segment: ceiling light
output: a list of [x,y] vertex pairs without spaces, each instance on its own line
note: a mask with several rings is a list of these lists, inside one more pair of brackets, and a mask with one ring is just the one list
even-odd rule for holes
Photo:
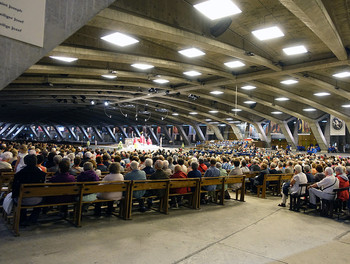
[[95,105],[95,101],[93,100],[90,101],[91,105]]
[[66,62],[72,62],[78,60],[78,58],[69,57],[57,56],[49,56],[50,58]]
[[241,122],[239,121],[231,121],[228,123],[236,123],[237,124]]
[[240,13],[243,12],[230,0],[210,0],[194,5],[194,6],[197,10],[207,17],[212,20],[214,20],[225,17]]
[[108,106],[109,104],[108,100],[107,102],[106,100],[104,103],[105,106]]
[[218,113],[218,110],[210,110],[209,113],[216,114],[214,113]]
[[130,65],[135,68],[142,69],[140,70],[145,70],[150,69],[155,67],[152,65],[139,63],[135,63],[135,64]]
[[327,123],[327,120],[323,120],[320,122],[324,123]]
[[344,108],[350,108],[350,104],[346,104],[341,106]]
[[232,61],[224,63],[224,65],[230,68],[236,68],[245,66],[245,64],[240,61]]
[[278,115],[283,113],[279,111],[274,111],[270,113],[273,114]]
[[327,92],[320,92],[318,93],[314,93],[315,96],[323,97],[324,96],[328,96],[331,94]]
[[156,79],[152,81],[160,84],[168,83],[169,81],[165,79]]
[[280,98],[275,98],[276,101],[288,101],[289,99],[290,98],[282,97],[278,97]]
[[113,44],[123,47],[139,42],[138,40],[134,38],[119,32],[115,32],[117,33],[114,33],[100,38],[102,39]]
[[117,76],[112,74],[105,74],[100,76],[102,76],[102,77],[110,79],[114,79],[118,77]]
[[233,118],[226,118],[226,120],[231,121],[229,120],[233,120]]
[[286,80],[279,82],[286,85],[289,85],[294,84],[299,82],[297,80],[289,79],[290,80]]
[[237,108],[233,108],[232,111],[237,112],[243,111],[242,110]]
[[244,101],[245,104],[255,104],[257,102],[249,100],[248,101]]
[[304,108],[303,111],[308,112],[316,111],[316,109],[312,108]]
[[196,71],[186,71],[188,72],[184,72],[182,73],[188,76],[191,76],[192,77],[201,75],[201,73]]
[[298,46],[297,46],[286,48],[283,49],[284,53],[288,55],[295,55],[305,53],[307,52],[307,50],[304,45],[300,45]]
[[180,114],[176,113],[171,114],[174,116],[178,116]]
[[205,119],[205,121],[212,121],[212,119]]
[[272,27],[266,28],[258,30],[252,31],[252,34],[260,40],[266,40],[280,37],[284,36],[283,32],[276,26],[274,26]]
[[188,114],[193,115],[197,115],[199,113],[195,112],[191,112]]
[[210,124],[218,124],[220,122],[215,121],[214,122],[210,122]]
[[211,91],[210,93],[215,95],[219,95],[225,93],[223,91],[219,91],[215,90],[217,91]]
[[196,48],[188,48],[190,49],[186,49],[178,51],[179,53],[183,55],[191,58],[204,55],[206,54],[200,50]]
[[349,77],[350,76],[350,72],[348,71],[344,71],[346,72],[342,72],[335,74],[332,75],[337,78],[342,78]]
[[251,90],[256,89],[256,87],[251,85],[248,85],[241,87],[241,89],[246,90]]

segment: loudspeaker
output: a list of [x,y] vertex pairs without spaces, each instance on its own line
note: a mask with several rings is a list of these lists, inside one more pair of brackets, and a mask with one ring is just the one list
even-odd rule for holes
[[249,107],[252,109],[254,109],[256,107],[257,103],[253,103],[255,104],[251,104]]
[[230,18],[226,18],[222,19],[210,28],[210,32],[212,36],[217,37],[218,37],[224,33],[229,27],[231,25],[232,21]]

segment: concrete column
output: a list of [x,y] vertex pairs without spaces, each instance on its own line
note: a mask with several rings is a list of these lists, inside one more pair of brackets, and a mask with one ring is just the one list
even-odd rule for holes
[[6,140],[8,136],[9,137],[15,130],[19,125],[15,124],[5,135],[4,137]]
[[294,149],[296,147],[296,143],[292,133],[288,126],[287,122],[285,121],[281,121],[283,122],[279,122],[278,124],[281,128],[282,132],[284,135],[286,139],[286,140],[290,146],[291,145]]
[[139,137],[141,136],[141,135],[137,127],[138,126],[133,126],[133,128],[138,138]]
[[83,126],[79,126],[80,129],[86,138],[86,140],[89,140],[89,136],[86,130]]
[[147,126],[148,129],[152,138],[154,139],[157,144],[158,145],[159,145],[159,141],[153,130],[154,129],[150,126]]
[[182,126],[178,125],[175,127],[177,127],[180,134],[184,141],[185,146],[186,145],[190,145],[190,141],[185,132]]
[[14,139],[25,127],[23,124],[15,133],[14,135],[10,137],[10,139]]
[[93,127],[92,127],[95,133],[100,140],[101,141],[103,142],[104,141],[102,136],[97,127],[95,126]]
[[232,124],[230,124],[230,126],[233,132],[236,136],[238,140],[242,140],[243,138],[243,136],[239,129],[236,125]]
[[325,137],[319,125],[318,121],[314,122],[310,122],[309,124],[315,138],[318,144],[322,151],[327,151],[328,147],[328,142],[327,142]]
[[164,131],[165,136],[167,137],[169,141],[172,141],[172,139],[171,135],[170,135],[168,130],[166,126],[161,126],[161,127]]
[[72,128],[73,127],[67,126],[67,129],[68,131],[71,135],[75,141],[78,141],[78,137],[77,136],[74,132]]
[[29,127],[31,131],[36,138],[39,138],[39,136],[37,132],[35,130],[31,124]]
[[118,141],[112,131],[110,127],[106,126],[108,127],[106,127],[107,131],[111,137],[113,141],[114,140],[115,142],[119,142]]
[[201,141],[205,141],[205,137],[203,133],[198,124],[192,124],[192,125],[196,132],[198,136]]
[[50,134],[45,125],[41,125],[43,126],[40,126],[47,137],[51,140],[52,138]]
[[54,128],[57,133],[62,140],[64,140],[64,137],[62,133],[61,132],[60,130],[59,132],[58,126],[55,125]]
[[5,125],[4,126],[1,130],[0,132],[0,136],[4,134],[5,132],[11,125],[12,124],[8,123]]
[[128,138],[128,136],[126,132],[125,132],[123,127],[122,126],[118,126],[118,127],[120,130],[124,138]]
[[255,128],[256,126],[256,128],[258,132],[259,137],[261,141],[265,141],[270,148],[271,142],[271,138],[272,137],[268,138],[260,122],[257,122]]

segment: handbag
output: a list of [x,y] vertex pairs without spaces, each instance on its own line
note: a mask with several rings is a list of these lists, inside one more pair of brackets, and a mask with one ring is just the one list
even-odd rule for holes
[[3,208],[7,214],[10,214],[12,210],[13,206],[12,192],[8,194],[5,198],[3,204]]

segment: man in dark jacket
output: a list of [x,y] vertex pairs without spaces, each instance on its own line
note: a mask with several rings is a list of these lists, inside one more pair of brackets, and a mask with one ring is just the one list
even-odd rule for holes
[[[162,170],[163,165],[163,161],[161,160],[157,160],[154,165],[156,171],[150,176],[149,180],[154,180],[169,179],[167,175],[163,169]],[[144,195],[147,196],[157,196],[160,198],[162,198],[163,197],[165,193],[164,190],[150,190]],[[152,208],[151,207],[153,203],[153,199],[151,198],[150,197],[147,201],[148,204],[148,208]]]
[[[36,166],[37,162],[36,155],[33,154],[25,156],[24,161],[26,165],[24,168],[14,175],[13,187],[12,192],[12,197],[17,204],[21,186],[21,184],[37,183],[41,183],[45,182],[45,176],[47,175]],[[32,197],[30,198],[26,198],[22,199],[22,205],[37,205],[42,201],[42,197]],[[31,224],[32,223],[36,223],[40,213],[40,208],[34,208],[29,220]],[[28,225],[29,223],[26,218],[27,213],[25,209],[21,209],[20,223],[24,225]]]

